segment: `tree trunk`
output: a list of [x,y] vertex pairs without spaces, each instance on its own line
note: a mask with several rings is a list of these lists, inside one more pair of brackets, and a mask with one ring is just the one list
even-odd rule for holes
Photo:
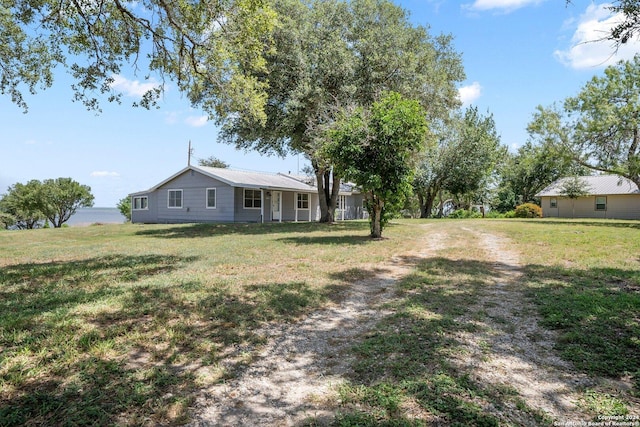
[[427,188],[424,194],[419,195],[420,206],[421,214],[421,218],[430,218],[432,215],[433,204],[437,193],[437,189],[433,188]]
[[372,203],[372,211],[370,214],[370,218],[371,238],[381,238],[382,236],[381,215],[383,206],[383,202],[378,198],[374,197]]
[[340,187],[340,178],[335,176],[331,170],[326,170],[319,167],[317,163],[312,161],[312,164],[316,177],[321,215],[319,222],[324,223],[331,223],[335,220],[334,216]]

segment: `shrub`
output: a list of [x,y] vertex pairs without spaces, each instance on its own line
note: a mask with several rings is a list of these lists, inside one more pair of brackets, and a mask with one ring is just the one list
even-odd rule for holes
[[480,212],[462,209],[458,209],[447,216],[450,218],[460,219],[473,218],[481,218],[482,216]]
[[526,203],[516,207],[515,213],[515,217],[520,218],[538,218],[542,217],[542,211],[541,207],[532,203]]
[[502,213],[496,210],[491,210],[485,214],[485,218],[489,218],[498,219],[505,218],[506,213]]

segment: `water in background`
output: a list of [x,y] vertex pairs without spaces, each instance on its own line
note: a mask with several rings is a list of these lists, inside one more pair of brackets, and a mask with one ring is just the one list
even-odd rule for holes
[[79,208],[76,212],[66,223],[70,226],[85,226],[97,223],[107,224],[108,223],[124,223],[126,219],[117,208]]

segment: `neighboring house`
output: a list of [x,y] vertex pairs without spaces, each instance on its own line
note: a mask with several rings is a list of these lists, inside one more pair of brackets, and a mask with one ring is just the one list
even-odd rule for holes
[[535,195],[541,198],[541,204],[543,212],[543,217],[586,218],[633,219],[640,219],[640,192],[636,184],[625,178],[614,175],[602,175],[598,176],[588,176],[580,177],[583,181],[588,192],[587,196],[572,200],[561,193],[564,181],[571,178],[563,178],[556,181]]
[[186,223],[209,222],[257,222],[314,221],[319,219],[319,206],[317,189],[303,179],[289,175],[242,171],[229,169],[198,166],[188,166],[148,190],[130,194],[132,211],[131,219],[132,223]]

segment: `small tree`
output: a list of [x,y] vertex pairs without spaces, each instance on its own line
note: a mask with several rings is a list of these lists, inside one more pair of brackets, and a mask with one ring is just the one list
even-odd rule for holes
[[127,196],[123,198],[118,202],[116,206],[121,214],[126,217],[127,221],[131,221],[131,198]]
[[371,237],[380,238],[385,225],[402,207],[407,194],[411,191],[411,183],[415,168],[415,156],[424,146],[428,130],[425,112],[417,101],[405,99],[399,94],[391,92],[378,102],[374,103],[369,111],[362,108],[357,109],[337,122],[333,130],[329,132],[330,140],[326,146],[328,156],[334,163],[336,172],[341,176],[356,183],[366,194],[366,206],[370,216]]
[[581,178],[576,176],[565,179],[560,186],[560,194],[572,200],[572,217],[575,217],[575,199],[585,196],[589,194],[589,187],[587,183]]
[[79,207],[89,207],[93,206],[94,197],[89,186],[82,185],[70,178],[56,178],[43,181],[38,199],[41,211],[56,229],[61,227],[63,223],[69,220]]
[[31,229],[39,227],[45,218],[40,201],[40,195],[42,192],[42,183],[37,180],[32,180],[25,184],[17,183],[7,189],[7,193],[0,200],[0,212],[5,213],[4,217],[5,227],[11,226],[15,226],[20,229]]
[[211,156],[206,159],[199,159],[198,164],[201,166],[207,167],[222,168],[229,168],[230,165],[222,160],[214,156]]

